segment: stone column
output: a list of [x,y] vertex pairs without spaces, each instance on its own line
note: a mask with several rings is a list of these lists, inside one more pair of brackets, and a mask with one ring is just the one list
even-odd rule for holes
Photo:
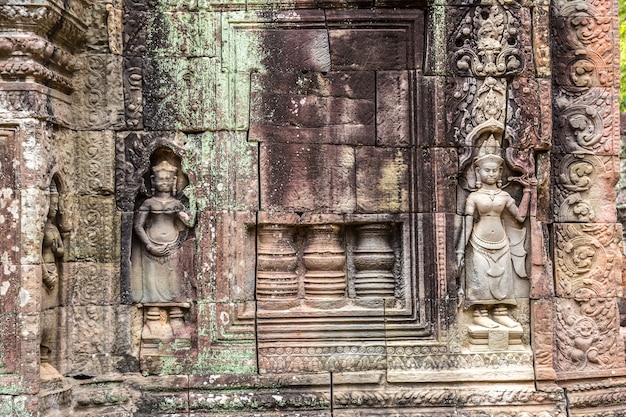
[[[617,21],[617,4],[613,1],[583,0],[568,1],[553,0],[550,7],[551,23],[553,109],[552,198],[555,288],[553,301],[554,345],[554,366],[557,380],[571,388],[574,399],[579,386],[575,381],[584,378],[607,378],[626,374],[624,359],[624,343],[619,331],[619,316],[617,301],[621,294],[621,224],[617,223],[614,190],[619,174],[619,87]],[[610,384],[604,380],[598,387],[608,388]]]

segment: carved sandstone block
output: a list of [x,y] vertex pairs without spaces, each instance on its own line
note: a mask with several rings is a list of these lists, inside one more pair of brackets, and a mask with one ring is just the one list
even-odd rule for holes
[[70,260],[109,262],[119,258],[119,235],[117,226],[120,221],[120,213],[115,210],[115,202],[111,197],[88,196],[76,196],[76,200],[72,241],[74,241],[70,248]]
[[549,5],[544,3],[537,2],[532,9],[532,32],[533,50],[536,74],[539,77],[549,77],[551,74],[551,62],[549,36]]
[[615,298],[565,299],[556,298],[555,303],[555,336],[556,340],[555,361],[555,369],[557,373],[557,378],[617,376],[626,373],[624,366],[624,342],[619,333],[619,314]]
[[71,262],[64,265],[66,276],[71,278],[69,293],[71,305],[77,306],[94,305],[111,305],[119,303],[120,293],[119,264],[88,262]]
[[107,130],[105,131],[83,131],[78,133],[75,146],[76,170],[73,175],[78,176],[76,181],[77,187],[77,192],[81,193],[98,194],[112,194],[114,190],[114,170],[113,172],[115,153],[115,148],[113,132]]
[[595,222],[612,223],[616,221],[616,215],[614,207],[615,195],[615,185],[618,179],[618,158],[614,156],[601,156],[577,154],[570,154],[566,155],[553,153],[551,165],[558,169],[552,171],[552,209],[556,221],[565,222]]
[[530,22],[530,13],[528,9],[516,5],[508,7],[493,4],[481,6],[451,8],[447,15],[448,39],[448,46],[451,71],[460,76],[491,77],[497,77],[521,74],[525,73],[529,75],[533,65],[532,60],[530,34],[526,32]]
[[562,92],[558,89],[553,92],[554,134],[553,144],[555,152],[564,153],[607,155],[619,155],[619,115],[617,111],[618,105],[616,98],[618,93],[614,88],[589,88],[575,95],[569,94],[566,87]]
[[554,230],[556,294],[561,297],[573,298],[577,300],[592,300],[596,298],[602,298],[615,297],[621,293],[621,263],[622,257],[620,247],[621,235],[621,224],[592,223],[574,224],[557,223]]
[[401,148],[360,147],[356,149],[356,189],[357,209],[362,212],[405,212],[409,210],[410,187],[409,174],[411,166],[409,152]]
[[46,193],[42,190],[38,188],[22,188],[20,192],[20,222],[19,226],[20,234],[20,263],[31,265],[41,263],[41,248],[43,236],[43,226],[45,222],[48,205],[48,199]]
[[355,149],[345,146],[285,144],[261,144],[260,153],[261,208],[265,210],[326,211],[353,212],[356,206],[355,183]]
[[75,90],[71,97],[75,107],[74,122],[79,129],[90,129],[97,130],[109,128],[121,128],[124,122],[122,110],[124,98],[122,88],[122,58],[114,55],[101,55],[91,54],[81,56],[82,65],[75,77]]
[[554,41],[552,45],[552,56],[559,56],[559,60],[553,60],[554,84],[576,93],[584,92],[594,87],[617,87],[617,76],[615,69],[616,52],[614,45],[614,40],[617,35],[613,26],[613,19],[610,14],[614,2],[591,1],[594,7],[589,7],[587,1],[580,1],[580,6],[586,8],[585,19],[580,20],[577,7],[571,8],[568,1],[561,0],[551,3],[551,29]]
[[308,72],[304,73],[265,74],[252,76],[250,140],[265,142],[359,144],[375,144],[375,77],[373,72],[338,72],[324,73]]
[[143,100],[142,96],[143,82],[143,60],[139,57],[127,57],[123,59],[123,78],[124,100],[124,109],[126,121],[126,127],[129,129],[143,129]]

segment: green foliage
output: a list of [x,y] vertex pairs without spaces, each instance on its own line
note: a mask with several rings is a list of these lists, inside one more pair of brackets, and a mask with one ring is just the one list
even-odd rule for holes
[[620,94],[620,112],[626,112],[626,0],[619,0],[619,22],[620,44],[620,63],[621,71]]

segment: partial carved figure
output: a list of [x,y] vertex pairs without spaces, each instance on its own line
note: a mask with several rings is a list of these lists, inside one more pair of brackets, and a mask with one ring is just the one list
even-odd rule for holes
[[48,293],[54,290],[57,284],[59,271],[56,263],[63,258],[65,251],[63,240],[57,221],[57,215],[61,214],[59,208],[59,195],[54,181],[50,186],[49,203],[49,207],[46,222],[44,228],[44,235],[42,245],[42,258],[43,262],[42,271],[42,278],[43,284]]
[[512,329],[520,324],[511,318],[509,309],[516,304],[515,287],[515,279],[527,278],[525,263],[526,253],[524,246],[526,231],[522,225],[526,218],[530,197],[531,186],[536,180],[523,177],[516,179],[524,185],[524,194],[519,209],[510,194],[502,189],[502,175],[504,159],[499,155],[500,148],[492,133],[489,139],[485,141],[473,163],[475,169],[477,190],[470,193],[465,204],[463,231],[457,249],[457,260],[460,267],[465,265],[465,308],[473,308],[473,324],[487,328],[495,328],[501,325]]
[[69,232],[70,228],[64,220],[64,212],[56,182],[52,180],[49,191],[49,205],[42,243],[42,297],[41,308],[42,312],[41,321],[40,364],[40,376],[42,380],[53,380],[62,377],[51,363],[51,355],[56,353],[55,348],[57,344],[56,337],[56,309],[59,305],[59,288],[61,269],[60,265],[65,254],[65,249],[63,233]]

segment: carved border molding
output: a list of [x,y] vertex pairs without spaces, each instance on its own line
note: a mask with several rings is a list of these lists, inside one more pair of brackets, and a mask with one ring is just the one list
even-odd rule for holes
[[57,0],[40,0],[38,1],[26,1],[21,4],[8,4],[0,5],[0,30],[7,31],[17,31],[32,32],[44,36],[48,36],[52,41],[57,41],[69,49],[75,48],[80,44],[87,29],[87,17],[90,6],[86,0],[78,0],[65,3]]

